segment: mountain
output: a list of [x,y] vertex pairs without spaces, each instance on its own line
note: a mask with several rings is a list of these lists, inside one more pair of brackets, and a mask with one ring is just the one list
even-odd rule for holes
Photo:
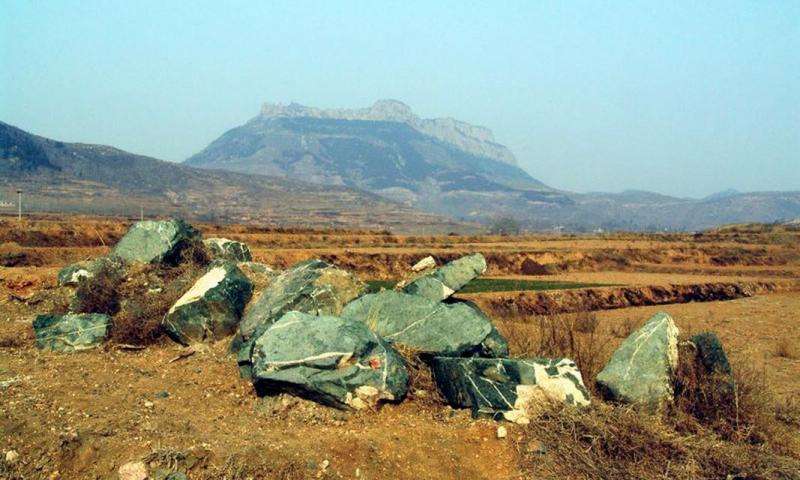
[[109,214],[138,215],[142,206],[147,214],[180,215],[195,219],[234,222],[258,221],[263,224],[288,224],[314,226],[370,227],[402,229],[422,225],[453,225],[447,219],[419,212],[373,194],[342,186],[329,187],[290,179],[194,168],[129,153],[109,146],[61,142],[34,135],[0,121],[0,191],[10,193],[20,187],[24,192],[24,204],[27,209]]
[[647,230],[695,230],[739,221],[768,222],[800,216],[800,192],[767,192],[745,193],[729,190],[698,200],[633,190],[616,193],[570,193],[548,187],[520,168],[510,150],[496,142],[490,130],[452,119],[421,119],[406,104],[393,100],[382,100],[364,109],[320,109],[294,104],[265,104],[258,115],[243,125],[229,130],[202,151],[186,160],[186,165],[299,179],[326,185],[344,185],[366,190],[422,210],[470,221],[489,222],[499,216],[513,216],[528,228],[543,229],[561,227],[573,230],[610,229]]
[[370,191],[424,210],[463,218],[480,219],[495,215],[499,205],[518,210],[538,201],[558,202],[569,201],[566,197],[535,179],[518,167],[511,151],[495,142],[490,130],[450,119],[419,119],[405,104],[385,99],[366,109],[348,110],[323,110],[292,104],[286,106],[267,104],[255,118],[225,133],[202,151],[186,160],[185,164],[199,167],[300,179],[327,185],[344,185]]

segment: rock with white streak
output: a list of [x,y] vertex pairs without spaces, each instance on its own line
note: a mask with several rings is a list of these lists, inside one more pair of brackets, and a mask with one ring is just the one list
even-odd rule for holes
[[235,332],[245,307],[252,295],[252,285],[233,261],[214,261],[207,272],[170,308],[163,321],[163,326],[171,338],[184,345],[193,343],[220,339]]
[[236,262],[248,262],[252,261],[252,254],[249,248],[245,243],[232,240],[225,238],[208,238],[203,240],[204,245],[207,247],[213,258],[228,260]]
[[489,319],[472,302],[444,303],[421,296],[388,290],[377,293],[365,295],[348,304],[342,312],[341,317],[361,321],[388,342],[407,346],[420,353],[438,356],[461,356],[465,355],[504,356],[508,354],[507,342],[496,330]]
[[450,405],[457,408],[471,408],[473,416],[489,416],[497,419],[501,418],[521,424],[527,423],[539,413],[555,404],[565,404],[575,406],[587,406],[590,402],[590,397],[576,364],[568,359],[504,359],[435,357],[431,364],[434,379],[441,392]]
[[289,312],[283,316],[254,341],[252,352],[252,378],[257,391],[261,394],[291,393],[328,405],[345,409],[360,409],[373,405],[381,400],[399,401],[406,395],[409,376],[404,362],[391,346],[360,322],[331,316],[314,316],[298,312]]
[[656,409],[665,402],[671,401],[673,397],[673,377],[678,361],[678,338],[679,332],[673,320],[668,314],[660,312],[649,319],[641,328],[630,335],[613,354],[610,360],[597,377],[597,383],[602,393],[607,399],[623,403],[640,405]]
[[195,244],[199,244],[200,234],[195,228],[182,220],[173,219],[161,221],[143,221],[135,223],[128,231],[124,237],[118,242],[113,251],[113,255],[120,257],[126,262],[149,263],[163,263],[174,264],[178,262],[183,250]]
[[363,293],[366,288],[365,284],[350,273],[321,260],[311,259],[294,265],[270,281],[266,287],[256,292],[256,298],[248,307],[240,324],[237,336],[231,346],[231,350],[237,353],[241,376],[246,377],[250,376],[252,343],[276,321],[289,311],[297,311],[317,315],[338,315],[346,304]]
[[54,315],[38,315],[33,322],[33,327],[36,339],[36,346],[40,349],[61,352],[72,352],[90,349],[100,345],[108,336],[111,325],[111,317],[104,314],[76,314]]
[[404,286],[403,290],[407,293],[423,296],[436,301],[445,300],[472,280],[485,272],[487,268],[486,259],[479,253],[459,258],[427,274],[416,279]]

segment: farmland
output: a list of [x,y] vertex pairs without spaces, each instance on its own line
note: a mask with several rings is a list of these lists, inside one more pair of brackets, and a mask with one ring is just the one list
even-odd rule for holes
[[58,270],[65,264],[104,255],[124,234],[132,221],[125,219],[39,216],[19,223],[11,217],[0,218],[0,380],[2,449],[20,453],[16,470],[0,471],[11,478],[113,478],[122,463],[142,458],[152,466],[185,470],[194,478],[526,478],[719,478],[731,473],[745,478],[798,478],[800,471],[800,334],[796,313],[800,308],[800,231],[787,226],[744,225],[695,234],[614,234],[592,235],[536,234],[509,237],[485,235],[396,235],[388,231],[271,229],[242,225],[196,224],[203,233],[247,242],[255,260],[279,269],[316,257],[352,271],[377,291],[407,277],[411,265],[430,254],[439,264],[476,251],[487,258],[488,272],[456,294],[482,307],[509,341],[513,356],[569,356],[578,362],[588,386],[619,343],[656,311],[670,312],[683,334],[714,330],[725,346],[743,387],[740,425],[731,428],[697,423],[681,412],[660,420],[597,400],[589,412],[552,412],[528,426],[508,425],[508,438],[496,438],[497,423],[446,407],[425,374],[417,375],[407,402],[383,405],[376,411],[343,412],[307,402],[257,398],[250,384],[240,379],[223,340],[181,357],[184,348],[163,336],[141,345],[112,342],[92,351],[66,355],[36,350],[31,325],[33,316],[46,310]]

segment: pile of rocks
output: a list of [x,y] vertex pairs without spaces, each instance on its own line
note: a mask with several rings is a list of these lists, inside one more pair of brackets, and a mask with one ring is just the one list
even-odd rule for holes
[[[65,267],[58,275],[59,286],[77,291],[101,277],[124,283],[131,270],[142,264],[177,264],[186,248],[203,248],[210,259],[203,272],[165,314],[161,326],[170,337],[181,344],[215,341],[232,335],[231,350],[236,356],[241,375],[251,380],[259,394],[290,393],[343,409],[361,409],[381,401],[401,401],[407,393],[409,380],[406,362],[397,349],[417,355],[429,365],[439,389],[452,407],[472,408],[473,414],[504,418],[523,423],[547,403],[557,402],[580,406],[589,404],[589,395],[575,363],[567,359],[508,358],[508,344],[489,319],[475,304],[450,297],[487,269],[484,257],[479,254],[468,255],[438,268],[432,258],[413,266],[414,276],[394,289],[369,294],[365,284],[350,273],[320,260],[307,260],[280,273],[253,261],[249,248],[242,243],[224,239],[202,239],[198,231],[181,220],[139,222],[133,225],[108,256]],[[33,323],[39,348],[65,352],[89,349],[103,342],[114,328],[113,312],[78,313],[77,308],[67,314],[38,316]],[[159,295],[161,287],[148,290],[148,294]]]

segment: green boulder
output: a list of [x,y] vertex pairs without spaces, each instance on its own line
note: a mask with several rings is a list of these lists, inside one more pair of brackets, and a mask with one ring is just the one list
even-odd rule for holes
[[608,363],[597,377],[597,384],[606,399],[623,403],[640,405],[650,408],[658,408],[665,402],[673,400],[673,378],[678,360],[678,330],[673,320],[668,314],[661,312],[649,319],[641,328],[630,335],[613,354]]
[[33,322],[37,348],[60,352],[72,352],[94,348],[104,341],[108,334],[111,324],[111,318],[104,314],[68,314],[64,315],[38,315]]
[[212,263],[206,273],[170,308],[163,321],[163,326],[171,338],[184,345],[197,342],[217,340],[235,332],[244,309],[252,295],[252,284],[234,262],[218,260]]
[[575,363],[568,359],[506,359],[434,357],[430,363],[435,382],[449,404],[457,408],[471,408],[474,416],[489,416],[493,418],[502,418],[519,423],[527,423],[544,409],[554,404],[564,404],[583,407],[590,403],[590,397]]
[[341,313],[341,317],[361,321],[388,342],[404,345],[422,354],[441,356],[487,355],[492,356],[501,356],[509,354],[507,344],[494,327],[489,319],[473,304],[468,302],[444,303],[421,296],[388,290],[362,296],[347,305]]
[[238,262],[248,262],[252,261],[252,255],[248,246],[244,243],[224,238],[208,238],[202,241],[210,252],[212,257],[216,259],[223,259]]
[[256,293],[256,298],[249,306],[239,326],[239,332],[231,347],[232,351],[237,352],[242,375],[248,376],[249,356],[253,340],[287,312],[296,311],[317,315],[338,315],[346,304],[363,293],[367,287],[349,272],[335,267],[321,260],[309,260],[297,264],[276,277],[262,290]]
[[460,289],[469,282],[485,272],[487,268],[486,260],[479,252],[455,260],[431,272],[412,281],[402,289],[407,293],[420,295],[436,301],[444,300]]
[[330,316],[315,316],[299,312],[289,312],[283,316],[254,341],[252,355],[254,385],[260,394],[290,393],[338,408],[351,409],[360,409],[382,400],[399,401],[406,395],[409,377],[404,361],[390,346],[361,322]]
[[690,341],[694,346],[696,350],[696,360],[703,368],[703,372],[707,374],[715,374],[728,376],[732,375],[732,369],[723,346],[717,335],[712,332],[706,332],[692,336]]
[[149,263],[163,263],[174,264],[179,261],[181,252],[186,248],[200,241],[200,233],[190,225],[182,220],[176,219],[161,221],[142,221],[134,224],[114,248],[113,253],[128,262]]

